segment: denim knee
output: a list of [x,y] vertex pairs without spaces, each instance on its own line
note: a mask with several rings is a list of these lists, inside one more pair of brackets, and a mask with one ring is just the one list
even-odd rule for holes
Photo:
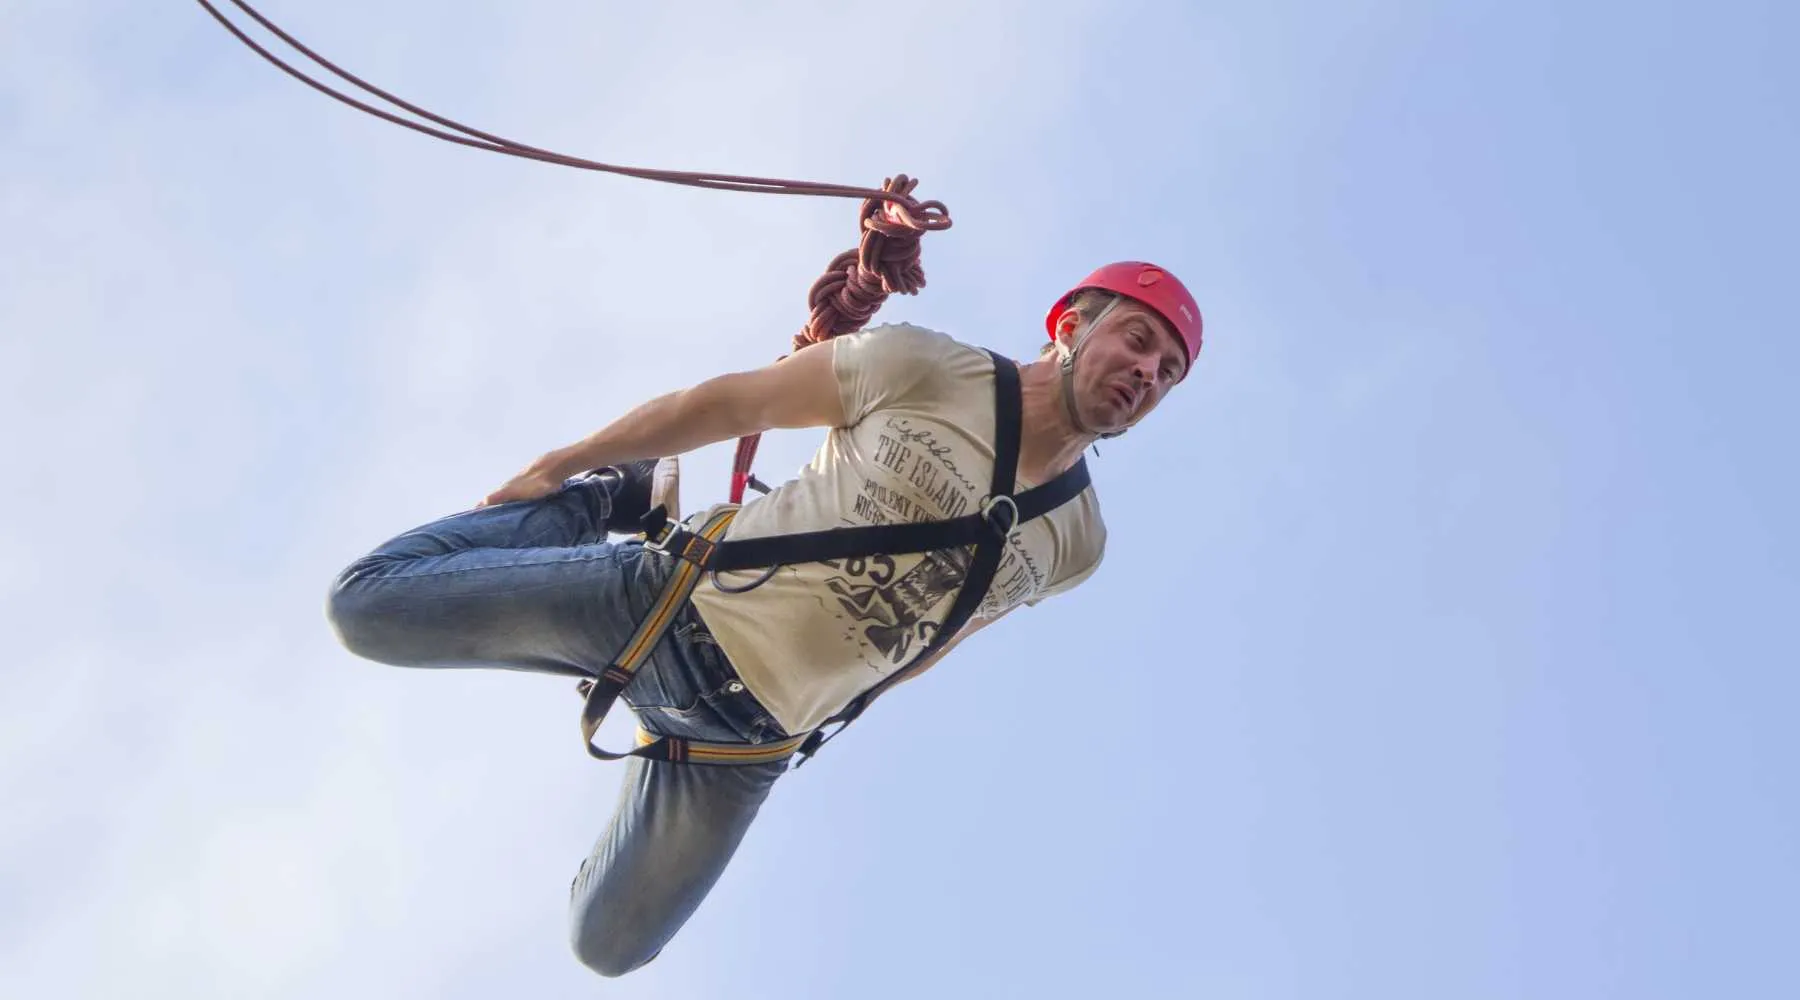
[[362,560],[347,569],[334,580],[326,601],[326,619],[341,645],[351,653],[362,658],[392,665],[407,665],[402,644],[395,641],[392,616],[381,612],[375,605],[366,589],[357,585],[357,578],[364,565]]
[[660,954],[661,947],[646,951],[646,943],[640,940],[633,940],[629,933],[619,933],[626,928],[606,925],[609,921],[591,918],[579,910],[572,927],[572,944],[575,955],[582,964],[602,977],[617,978],[644,966]]

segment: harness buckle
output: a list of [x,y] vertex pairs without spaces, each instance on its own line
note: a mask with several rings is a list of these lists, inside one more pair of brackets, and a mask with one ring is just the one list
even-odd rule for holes
[[[978,506],[979,512],[990,527],[996,528],[1002,537],[1010,540],[1016,537],[1020,526],[1020,517],[1017,505],[1010,495],[993,495],[983,499]],[[995,511],[1003,506],[1011,511],[1005,528],[1000,528],[995,516]]]
[[646,518],[644,547],[648,550],[689,562],[703,569],[708,567],[717,543],[667,515],[659,508]]
[[683,527],[678,520],[669,516],[666,508],[660,505],[645,514],[641,522],[641,526],[645,539],[645,548],[661,553],[668,554],[667,545]]

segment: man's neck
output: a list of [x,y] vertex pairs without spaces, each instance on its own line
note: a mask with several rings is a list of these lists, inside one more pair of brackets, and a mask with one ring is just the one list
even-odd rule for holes
[[1084,449],[1096,440],[1096,436],[1078,431],[1072,423],[1062,398],[1064,388],[1057,355],[1049,354],[1020,367],[1023,420],[1020,449],[1019,476],[1033,483],[1044,483],[1071,467],[1078,461]]

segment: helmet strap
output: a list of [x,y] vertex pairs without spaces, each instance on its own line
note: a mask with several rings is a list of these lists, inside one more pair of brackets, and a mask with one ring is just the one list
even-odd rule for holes
[[1062,397],[1065,410],[1072,424],[1079,432],[1109,439],[1122,435],[1126,431],[1103,432],[1086,425],[1079,415],[1075,402],[1074,368],[1078,354],[1099,323],[1110,313],[1120,300],[1119,296],[1113,295],[1095,317],[1088,322],[1076,339],[1074,345],[1066,349],[1059,348]]

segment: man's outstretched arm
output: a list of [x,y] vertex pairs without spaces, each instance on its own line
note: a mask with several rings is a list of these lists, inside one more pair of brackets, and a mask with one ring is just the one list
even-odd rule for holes
[[570,477],[595,468],[685,453],[708,445],[776,429],[842,425],[845,419],[833,365],[833,345],[830,341],[813,344],[765,368],[719,376],[693,386],[652,399],[580,441],[547,453],[482,503],[487,504],[534,498],[552,492]]

